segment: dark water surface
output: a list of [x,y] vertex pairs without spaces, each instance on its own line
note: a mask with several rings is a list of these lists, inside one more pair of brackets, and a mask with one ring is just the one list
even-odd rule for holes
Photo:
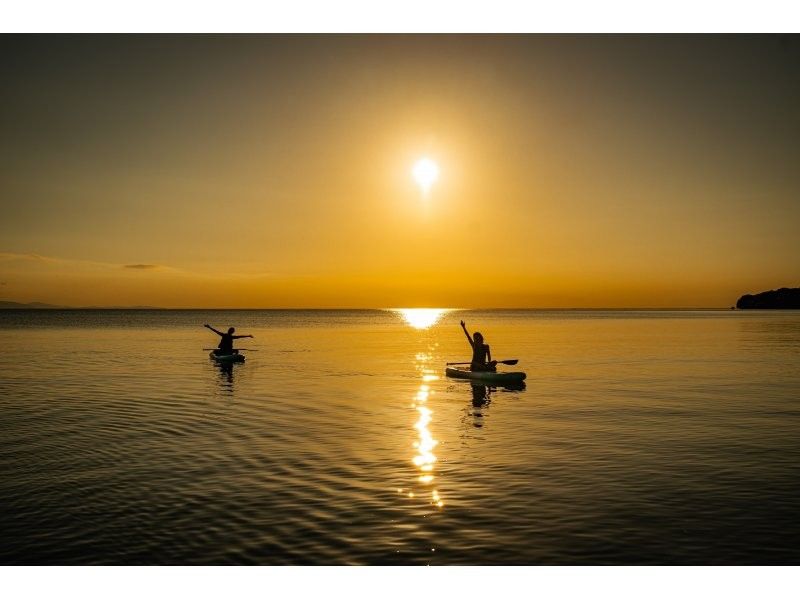
[[[0,315],[0,564],[113,564],[800,564],[800,313],[703,311],[501,311],[436,313],[369,311],[4,311]],[[529,379],[524,390],[478,388],[443,377],[444,362],[470,357],[458,323],[460,317],[484,333],[496,358],[518,358]],[[259,349],[228,370],[213,364],[202,349],[216,344],[204,322],[257,336],[239,345]]]

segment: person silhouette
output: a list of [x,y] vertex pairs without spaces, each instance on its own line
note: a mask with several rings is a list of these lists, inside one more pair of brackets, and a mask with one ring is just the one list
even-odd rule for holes
[[485,344],[483,336],[480,332],[475,332],[471,337],[468,332],[464,321],[462,320],[460,324],[472,348],[473,352],[472,360],[470,365],[472,371],[496,371],[496,367],[497,361],[491,359],[491,354],[489,345]]
[[214,353],[218,355],[229,355],[237,353],[239,351],[233,348],[233,341],[237,339],[246,338],[254,338],[253,335],[234,335],[235,329],[234,327],[230,327],[226,333],[221,332],[208,324],[203,325],[221,337],[218,348],[214,350]]

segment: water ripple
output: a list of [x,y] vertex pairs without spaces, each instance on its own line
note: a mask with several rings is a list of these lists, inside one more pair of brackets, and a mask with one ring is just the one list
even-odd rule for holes
[[[412,328],[385,312],[260,312],[56,314],[0,316],[0,344],[16,350],[0,352],[0,487],[3,494],[1,564],[797,564],[797,511],[800,492],[799,370],[800,318],[797,314],[729,314],[725,312],[614,313],[494,312],[445,314],[427,329]],[[478,321],[495,346],[511,347],[530,376],[525,390],[477,390],[441,377],[440,364],[465,352],[457,324],[460,317]],[[280,350],[271,355],[265,347],[232,368],[217,367],[199,348],[208,342],[196,319],[233,321]],[[144,359],[154,345],[169,359]]]

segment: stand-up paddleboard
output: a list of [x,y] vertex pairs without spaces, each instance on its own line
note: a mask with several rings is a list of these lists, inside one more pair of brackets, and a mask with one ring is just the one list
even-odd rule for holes
[[473,380],[479,382],[499,384],[512,384],[522,382],[527,378],[525,372],[507,372],[473,371],[468,367],[446,367],[446,377]]
[[209,352],[209,357],[213,360],[219,363],[230,363],[245,362],[245,356],[237,353],[231,354],[221,355],[217,354],[213,351]]

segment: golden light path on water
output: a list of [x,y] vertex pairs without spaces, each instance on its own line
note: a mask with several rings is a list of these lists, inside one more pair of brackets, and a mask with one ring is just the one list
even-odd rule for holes
[[429,328],[438,322],[444,314],[452,310],[440,308],[400,308],[391,310],[400,315],[408,325],[413,328],[421,330]]
[[[428,402],[433,393],[428,383],[439,379],[432,366],[433,357],[430,352],[421,351],[415,354],[415,367],[421,376],[421,383],[411,404],[417,413],[417,419],[414,425],[416,436],[413,446],[416,451],[411,461],[418,471],[417,482],[425,487],[425,493],[430,492],[430,503],[440,508],[445,505],[435,484],[435,468],[437,460],[434,450],[438,444],[429,427],[434,411],[428,406]],[[397,314],[413,329],[422,331],[431,328],[451,309],[441,308],[399,308],[390,310]],[[408,497],[415,498],[413,490],[408,490]]]
[[[434,472],[437,459],[434,450],[438,443],[434,438],[429,427],[433,412],[427,405],[431,391],[428,384],[422,383],[416,395],[413,405],[418,413],[418,418],[414,426],[418,436],[414,444],[416,451],[412,461],[419,471],[418,482],[423,485],[430,487],[430,502],[440,508],[444,505],[437,488],[433,484],[435,477]],[[429,372],[423,376],[423,380],[430,381],[438,378]]]

